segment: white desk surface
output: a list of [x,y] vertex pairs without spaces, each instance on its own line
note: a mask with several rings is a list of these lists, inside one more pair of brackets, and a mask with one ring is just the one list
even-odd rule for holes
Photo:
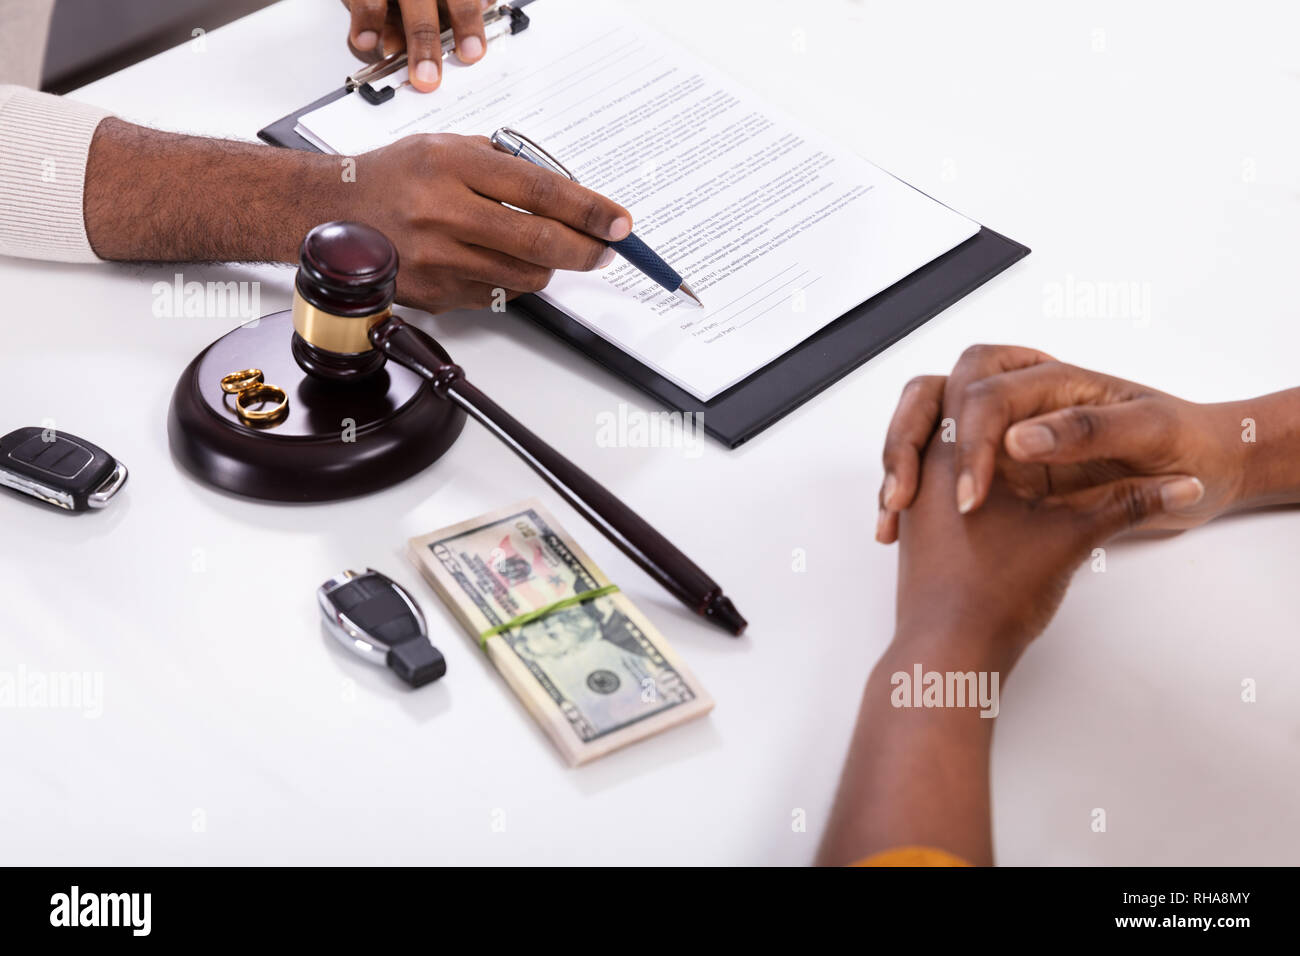
[[[164,417],[175,380],[192,356],[231,326],[229,320],[154,318],[151,287],[182,270],[186,280],[260,279],[265,313],[289,305],[290,268],[0,263],[5,315],[3,429],[48,421],[100,443],[131,466],[130,484],[108,512],[73,518],[8,494],[0,499],[0,669],[103,674],[103,713],[0,708],[0,859],[8,863],[427,863],[806,864],[823,829],[865,675],[891,635],[896,555],[871,542],[883,431],[902,385],[912,374],[945,371],[971,342],[1017,342],[1202,401],[1241,397],[1300,384],[1300,310],[1294,290],[1300,227],[1300,73],[1293,3],[1239,3],[1228,17],[1212,5],[1093,3],[1085,13],[1040,3],[751,2],[738,19],[735,3],[624,2],[704,56],[923,190],[1035,249],[1032,255],[736,452],[710,443],[696,459],[675,450],[597,447],[596,415],[648,401],[518,317],[459,313],[424,320],[479,385],[630,502],[721,582],[753,624],[735,641],[683,610],[476,425],[428,472],[366,500],[316,506],[272,506],[218,494],[179,471],[168,452]],[[1300,632],[1296,580],[1300,511],[1230,519],[1176,539],[1113,546],[1105,575],[1082,571],[1055,622],[1021,663],[1004,695],[993,760],[998,860],[1007,864],[1284,864],[1300,859]],[[537,493],[663,630],[718,701],[712,716],[572,771],[403,557],[405,539]],[[158,127],[253,140],[257,128],[336,86],[354,64],[344,46],[345,16],[336,0],[288,0],[207,36],[202,54],[185,45],[92,85],[77,96]],[[323,635],[313,591],[332,571],[369,565],[387,572],[418,595],[450,667],[446,679],[414,693]],[[1047,303],[1067,282],[1139,283],[1152,299],[1148,318],[1058,317]],[[1240,701],[1242,679],[1258,681],[1258,703]],[[1107,810],[1107,833],[1089,828],[1096,807]],[[793,549],[805,550],[807,571],[792,571]]]

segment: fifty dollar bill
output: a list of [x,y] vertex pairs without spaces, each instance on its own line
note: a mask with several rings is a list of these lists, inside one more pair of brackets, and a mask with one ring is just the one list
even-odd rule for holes
[[[573,766],[708,712],[714,703],[653,624],[619,590],[553,611],[538,619],[487,638],[484,648],[492,663]],[[411,556],[429,582],[477,643],[484,632],[567,598],[610,585],[606,576],[536,500],[530,500],[409,541]]]

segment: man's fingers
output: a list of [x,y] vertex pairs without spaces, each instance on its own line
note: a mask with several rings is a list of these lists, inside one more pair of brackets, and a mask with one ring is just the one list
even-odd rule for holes
[[955,466],[958,477],[958,508],[965,513],[983,504],[992,483],[998,454],[1008,428],[1020,420],[1066,406],[1122,401],[1137,394],[1136,387],[1121,380],[1051,360],[975,380],[966,386],[957,399],[957,453]]
[[399,0],[406,41],[409,75],[412,86],[423,93],[437,89],[441,79],[442,49],[437,0]]
[[387,17],[388,9],[387,0],[351,0],[350,6],[351,18],[348,41],[351,48],[355,55],[364,60],[373,61],[381,56],[381,40]]
[[615,254],[607,245],[544,215],[532,215],[507,208],[486,198],[476,205],[472,215],[466,217],[459,230],[459,238],[464,242],[490,249],[545,269],[561,269],[573,271],[587,271],[610,264]]
[[390,5],[389,14],[381,35],[381,48],[378,52],[383,56],[406,50],[406,42],[400,10],[397,6]]
[[1173,476],[1125,478],[1058,497],[1056,501],[1069,505],[1084,523],[1088,542],[1096,544],[1124,531],[1142,528],[1161,516],[1190,510],[1203,498],[1205,491],[1203,483],[1193,476]]
[[493,249],[464,244],[459,251],[455,264],[456,273],[462,278],[518,293],[539,292],[547,286],[553,276],[553,270],[514,257]]
[[632,231],[632,215],[620,205],[558,174],[493,148],[484,140],[484,148],[464,172],[466,183],[481,195],[563,223],[585,234],[606,240],[617,241],[626,238]]
[[946,380],[946,376],[920,376],[909,381],[903,390],[888,429],[882,454],[884,477],[880,495],[881,509],[889,511],[899,511],[910,506],[918,486],[921,454],[938,424]]
[[447,18],[454,33],[457,57],[465,64],[477,62],[486,53],[486,39],[483,24],[482,14],[485,4],[480,0],[444,0]]
[[1070,464],[1102,459],[1112,459],[1131,464],[1143,471],[1159,466],[1172,430],[1163,406],[1154,400],[1138,399],[1107,405],[1075,405],[1017,422],[1006,431],[1004,443],[1007,453],[1017,461],[1047,464]]

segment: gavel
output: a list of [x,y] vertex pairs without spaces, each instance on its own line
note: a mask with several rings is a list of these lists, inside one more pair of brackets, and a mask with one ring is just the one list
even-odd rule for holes
[[360,384],[379,373],[389,359],[419,375],[438,398],[453,404],[486,427],[624,553],[688,607],[732,633],[739,636],[748,624],[718,584],[662,535],[614,495],[536,435],[469,382],[462,368],[446,359],[447,353],[428,334],[392,314],[399,264],[397,250],[382,232],[357,222],[331,222],[315,227],[303,241],[294,292],[292,355],[308,376],[342,389]]

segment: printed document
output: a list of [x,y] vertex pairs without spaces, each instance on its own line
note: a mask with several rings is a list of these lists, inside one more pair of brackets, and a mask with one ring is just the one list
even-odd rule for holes
[[[979,226],[788,116],[641,23],[582,0],[544,0],[529,6],[530,28],[491,44],[483,60],[468,68],[447,57],[441,89],[424,95],[402,85],[390,101],[376,106],[350,94],[300,118],[298,132],[328,152],[354,156],[415,133],[444,132],[486,136],[504,125],[518,130],[547,150],[584,184],[630,209],[636,234],[659,253],[693,288],[707,308],[680,301],[619,257],[604,272],[558,273],[541,297],[704,402],[760,369],[845,313],[975,235]],[[407,76],[402,70],[379,85],[399,85]]]

